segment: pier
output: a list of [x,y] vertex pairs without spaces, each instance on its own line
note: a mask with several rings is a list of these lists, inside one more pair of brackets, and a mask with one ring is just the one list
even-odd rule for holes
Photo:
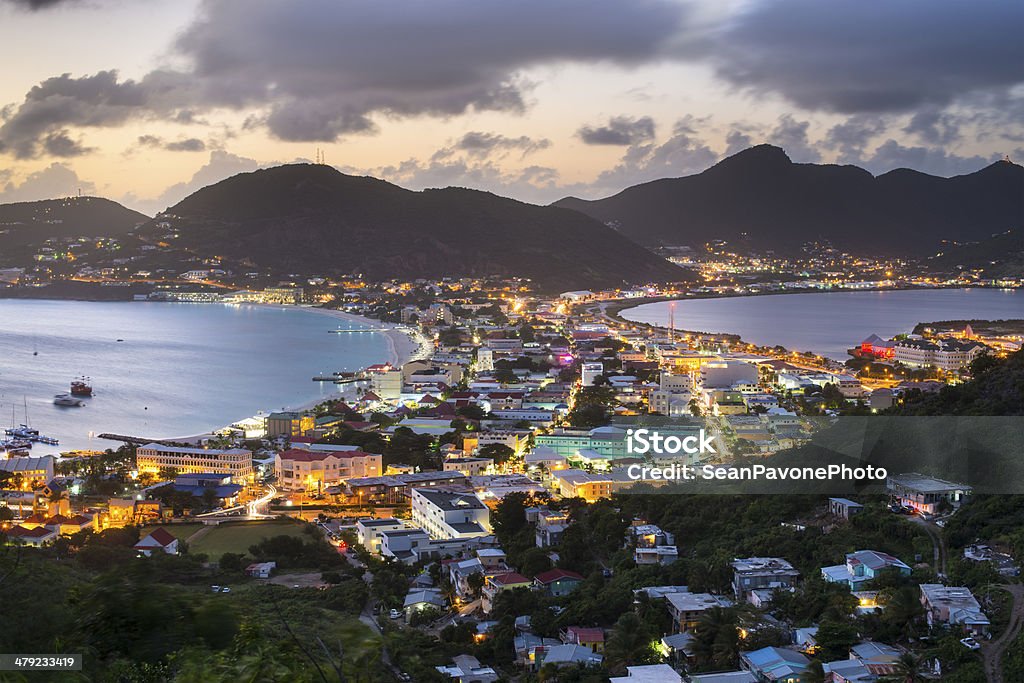
[[331,329],[327,331],[330,333],[341,334],[345,333],[382,332],[388,331],[393,328],[379,327],[373,328],[344,329]]

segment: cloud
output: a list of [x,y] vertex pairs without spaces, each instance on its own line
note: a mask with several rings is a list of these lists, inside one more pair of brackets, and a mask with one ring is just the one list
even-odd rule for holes
[[447,159],[462,153],[472,157],[480,158],[490,156],[503,156],[508,153],[518,151],[521,159],[527,155],[551,147],[551,141],[545,138],[534,138],[527,136],[510,137],[501,134],[473,131],[465,134],[451,144],[435,152],[432,158],[437,159]]
[[61,5],[78,4],[81,0],[2,0],[3,3],[11,4],[17,7],[34,11],[53,8]]
[[810,125],[809,121],[799,121],[789,114],[785,114],[780,117],[777,123],[768,136],[768,142],[783,148],[793,161],[804,163],[821,161],[821,154],[817,147],[810,142],[808,133]]
[[[861,0],[778,0],[748,4],[717,29],[710,57],[720,78],[757,94],[776,93],[805,109],[850,113],[908,112],[923,106],[946,106],[975,91],[1005,91],[1024,82],[1024,41],[1020,40],[1019,29],[1024,23],[1024,3],[999,0],[976,0],[970,3],[923,0],[866,3]],[[700,61],[709,55],[697,53],[689,56]]]
[[998,154],[986,157],[981,155],[963,156],[941,149],[918,146],[906,146],[892,139],[888,139],[883,143],[868,157],[859,164],[876,174],[900,168],[908,168],[943,177],[972,173],[990,164],[999,158]]
[[882,118],[870,115],[857,115],[849,118],[844,122],[836,124],[828,130],[820,146],[836,152],[836,162],[842,164],[860,164],[865,156],[866,150],[870,142],[886,130],[887,124]]
[[169,151],[181,151],[192,152],[205,151],[206,145],[203,141],[197,138],[189,138],[167,143],[163,148]]
[[138,80],[119,80],[114,70],[77,78],[68,74],[48,79],[33,88],[0,127],[0,140],[21,159],[36,156],[41,136],[58,128],[115,126],[132,117],[150,116],[170,120],[215,109],[258,110],[256,119],[277,138],[293,141],[333,141],[344,134],[375,132],[377,117],[452,116],[471,111],[523,112],[532,85],[522,73],[533,66],[566,63],[596,63],[634,66],[658,58],[676,38],[689,9],[675,0],[639,0],[628,5],[609,5],[601,0],[521,0],[515,3],[480,3],[475,0],[400,0],[389,3],[340,3],[335,0],[247,0],[204,0],[194,22],[183,30],[174,44],[173,57],[188,68],[155,70]]
[[[189,180],[173,184],[155,198],[144,199],[132,194],[124,196],[122,202],[148,215],[153,215],[177,203],[195,191],[234,175],[253,171],[263,166],[273,164],[261,164],[254,159],[236,155],[223,150],[212,150],[208,162],[198,169]],[[161,144],[160,138],[155,138],[157,145]],[[153,136],[141,136],[146,139]]]
[[22,202],[73,196],[80,191],[84,194],[91,195],[96,193],[96,185],[79,177],[73,169],[61,163],[55,162],[44,169],[31,173],[19,183],[10,180],[8,176],[2,179],[5,183],[0,190],[0,203]]
[[576,133],[584,143],[590,145],[614,145],[627,146],[653,139],[655,135],[655,121],[650,117],[631,118],[626,116],[611,117],[607,124],[602,126],[582,126]]
[[42,141],[42,147],[48,156],[63,157],[73,157],[85,155],[95,149],[86,147],[78,140],[71,138],[69,132],[65,129],[61,129],[47,134]]

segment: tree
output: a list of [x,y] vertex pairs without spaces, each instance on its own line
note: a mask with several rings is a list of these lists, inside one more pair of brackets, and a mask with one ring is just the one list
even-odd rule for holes
[[885,679],[894,683],[921,683],[925,680],[925,665],[922,659],[912,653],[902,653],[894,664],[894,673]]
[[630,611],[623,614],[616,623],[606,645],[605,654],[607,664],[612,672],[623,672],[627,666],[650,663],[657,659],[657,654],[653,647],[653,637],[646,626],[635,613]]
[[494,443],[485,445],[479,448],[478,453],[479,457],[493,459],[495,465],[500,465],[516,454],[515,451],[506,445]]
[[472,573],[467,578],[467,584],[471,591],[473,598],[477,599],[480,597],[485,580],[483,574],[479,573]]
[[527,577],[532,578],[545,571],[551,569],[551,561],[546,552],[541,548],[534,547],[528,549],[520,555],[518,565],[520,573]]
[[857,631],[850,623],[836,620],[826,620],[821,622],[814,638],[820,649],[820,657],[825,661],[832,661],[847,657],[849,653],[849,649],[859,641],[859,637]]

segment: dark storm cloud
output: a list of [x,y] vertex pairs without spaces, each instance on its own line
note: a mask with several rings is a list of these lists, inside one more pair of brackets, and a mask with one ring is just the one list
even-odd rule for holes
[[76,4],[81,0],[0,0],[0,4],[9,4],[18,7],[34,11],[51,8],[60,5]]
[[610,119],[606,125],[600,126],[583,126],[576,133],[584,143],[590,145],[612,145],[627,146],[653,139],[655,135],[655,123],[651,117],[632,118],[625,116],[618,116]]
[[885,132],[887,126],[884,120],[880,117],[868,115],[856,115],[830,128],[822,142],[822,146],[836,152],[836,162],[842,164],[860,164],[864,158],[866,150],[873,139]]
[[90,152],[94,149],[86,147],[78,140],[73,139],[67,130],[61,130],[49,133],[42,139],[42,147],[46,155],[65,158],[81,156]]
[[803,108],[847,113],[911,111],[925,105],[945,106],[971,91],[1005,90],[1024,81],[1024,42],[1020,38],[1020,27],[1024,25],[1024,3],[999,0],[976,0],[972,2],[935,2],[931,0],[895,0],[873,4],[858,0],[773,0],[753,4],[719,28],[712,50],[718,74],[731,83],[758,93],[777,93]]
[[189,138],[186,139],[170,142],[165,145],[164,148],[169,151],[181,151],[192,152],[205,151],[206,145],[203,141],[197,138]]
[[219,107],[264,109],[256,119],[277,138],[295,141],[334,140],[341,135],[376,131],[373,116],[452,116],[471,110],[523,111],[531,85],[520,73],[535,65],[580,62],[637,65],[660,56],[679,35],[688,8],[672,0],[640,0],[622,6],[595,0],[523,0],[513,3],[481,3],[474,0],[402,0],[386,3],[340,3],[335,0],[246,0],[205,0],[196,19],[177,39],[174,52],[191,66],[187,71],[157,70],[136,81],[119,81],[114,70],[80,78],[62,75],[37,85],[0,126],[0,142],[20,157],[36,156],[41,137],[62,126],[113,126],[133,116],[154,116],[169,120],[194,117],[199,112]]

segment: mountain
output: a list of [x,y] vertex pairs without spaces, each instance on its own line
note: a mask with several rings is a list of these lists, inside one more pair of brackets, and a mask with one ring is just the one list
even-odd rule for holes
[[326,165],[293,164],[238,175],[202,189],[160,214],[147,228],[162,234],[168,222],[178,234],[174,245],[202,254],[214,254],[294,273],[361,273],[372,279],[496,275],[529,277],[544,288],[602,287],[640,281],[676,281],[686,279],[688,272],[651,253],[594,219],[567,209],[530,205],[484,192],[453,188],[413,192],[374,178],[345,175]]
[[39,244],[49,238],[81,236],[94,237],[123,235],[150,218],[110,200],[96,197],[71,197],[67,198],[22,203],[0,204],[0,248]]
[[555,206],[578,210],[618,229],[623,234],[645,245],[685,245],[696,247],[718,238],[736,246],[792,252],[805,242],[825,239],[840,248],[872,254],[922,256],[935,254],[943,240],[973,241],[1014,228],[1024,228],[1024,167],[1002,160],[974,173],[947,179],[907,169],[895,170],[876,177],[860,167],[793,163],[781,148],[762,144],[733,155],[701,173],[687,177],[658,180],[629,188],[608,198],[591,201],[570,197],[556,202]]
[[961,244],[951,244],[925,262],[932,272],[955,274],[965,270],[984,269],[986,277],[996,278],[1000,277],[1015,278],[1024,274],[1024,229],[1007,231],[975,242]]

